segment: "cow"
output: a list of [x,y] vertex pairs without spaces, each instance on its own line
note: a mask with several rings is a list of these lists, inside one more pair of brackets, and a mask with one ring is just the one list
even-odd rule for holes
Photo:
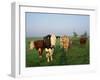
[[80,44],[82,45],[86,44],[87,40],[87,37],[85,37],[81,36],[80,39]]
[[55,42],[56,38],[54,37],[57,37],[53,34],[49,35],[48,35],[43,38],[43,40],[30,41],[30,49],[32,50],[34,47],[37,51],[38,49],[39,57],[42,58],[43,49],[44,51],[45,49],[46,54],[47,62],[50,62],[50,59],[52,61],[53,60],[52,56],[54,51],[54,48],[56,41]]
[[60,39],[60,43],[61,47],[67,50],[68,50],[69,47],[70,49],[70,44],[72,44],[72,41],[70,41],[69,37],[65,35],[63,36],[61,36]]
[[64,35],[65,36],[61,36],[60,39],[61,52],[62,50],[61,54],[62,53],[60,56],[60,63],[62,64],[66,64],[67,63],[67,59],[68,53],[67,54],[69,47],[70,49],[70,43],[71,45],[70,38],[68,36]]
[[34,48],[38,51],[40,59],[41,57],[42,59],[42,55],[43,51],[45,48],[44,43],[45,45],[44,40],[37,40],[35,41],[30,41],[30,50],[32,50]]

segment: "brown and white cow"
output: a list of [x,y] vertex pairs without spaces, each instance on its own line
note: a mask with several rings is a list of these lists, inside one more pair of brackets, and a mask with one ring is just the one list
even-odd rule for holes
[[34,48],[38,51],[40,59],[41,57],[42,59],[42,55],[44,48],[45,50],[44,41],[44,40],[38,40],[34,41],[30,41],[30,50],[32,50]]
[[[45,50],[46,54],[47,62],[49,62],[53,60],[54,46],[55,48],[56,42],[56,38],[55,34],[50,34],[52,35],[48,35],[44,37],[44,39],[45,43],[50,43],[48,44],[50,45],[46,44],[45,45]],[[48,42],[48,41],[49,41],[50,42]]]

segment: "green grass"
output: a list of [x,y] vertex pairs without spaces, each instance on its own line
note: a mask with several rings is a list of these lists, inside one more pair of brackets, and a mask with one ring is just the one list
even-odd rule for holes
[[30,50],[29,49],[29,42],[32,40],[36,40],[41,39],[43,38],[26,38],[26,67],[30,67],[43,66],[56,66],[60,65],[58,66],[63,65],[78,65],[85,64],[89,64],[89,42],[88,40],[86,45],[80,45],[79,43],[79,39],[77,38],[72,38],[72,40],[73,44],[72,44],[70,49],[66,52],[63,48],[60,47],[59,43],[60,43],[58,38],[56,44],[56,45],[53,56],[53,61],[49,63],[48,64],[46,58],[45,54],[46,54],[44,50],[43,52],[43,56],[40,60],[38,54],[38,53],[36,49]]

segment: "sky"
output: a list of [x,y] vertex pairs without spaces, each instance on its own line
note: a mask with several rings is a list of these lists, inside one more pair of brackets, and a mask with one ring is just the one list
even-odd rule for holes
[[89,15],[84,15],[68,14],[61,14],[55,13],[57,14],[45,13],[38,13],[28,12],[26,13],[25,14],[25,19],[26,23],[25,21],[26,27],[26,37],[37,37],[46,36],[46,35],[54,33],[54,34],[58,36],[65,35],[72,36],[73,34],[73,32],[75,32],[79,35],[81,35],[85,33],[86,31],[89,35],[89,27],[90,23],[89,25],[90,20],[89,22],[90,18]]

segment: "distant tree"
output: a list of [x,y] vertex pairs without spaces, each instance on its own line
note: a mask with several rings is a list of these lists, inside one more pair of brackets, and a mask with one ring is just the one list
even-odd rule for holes
[[81,37],[88,37],[87,32],[84,32],[83,36],[82,34]]
[[73,37],[77,37],[79,35],[75,32],[73,32]]
[[86,37],[87,37],[87,33],[86,31],[83,35]]

